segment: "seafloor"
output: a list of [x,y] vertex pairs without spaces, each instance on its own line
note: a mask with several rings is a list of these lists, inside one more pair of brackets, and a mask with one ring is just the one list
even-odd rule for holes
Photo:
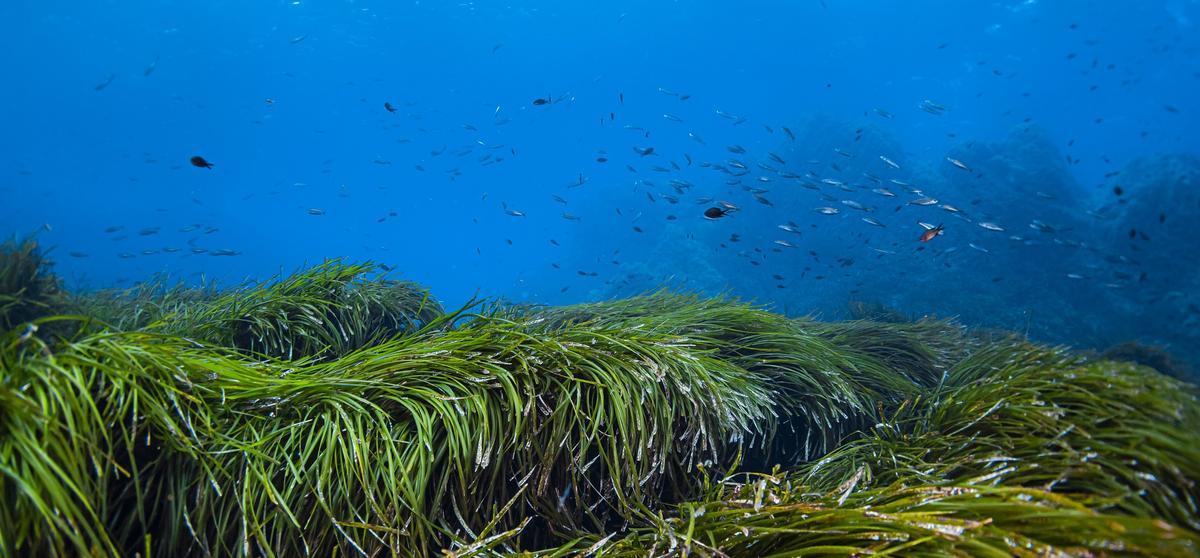
[[1004,332],[970,330],[947,320],[821,322],[791,318],[740,302],[661,292],[617,301],[562,307],[519,306],[482,302],[446,312],[419,285],[382,278],[373,266],[330,262],[275,281],[229,290],[148,283],[126,291],[79,294],[65,291],[34,242],[12,241],[0,253],[0,436],[0,556],[868,556],[1193,556],[1200,552],[1200,390],[1172,374],[1162,358],[1126,346],[1123,354],[1161,369],[1041,345]]

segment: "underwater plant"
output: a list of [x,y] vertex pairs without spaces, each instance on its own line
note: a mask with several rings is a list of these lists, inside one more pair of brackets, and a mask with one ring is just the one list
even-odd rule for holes
[[121,291],[104,291],[74,298],[74,305],[80,314],[90,316],[123,331],[141,329],[175,335],[248,352],[291,359],[309,356],[337,356],[387,337],[414,330],[444,314],[442,308],[421,285],[375,276],[379,268],[372,264],[346,264],[338,260],[331,260],[288,276],[222,291],[211,284],[198,287],[168,286],[164,277]]
[[910,321],[904,314],[879,302],[871,302],[855,300],[848,301],[847,308],[851,319],[860,320],[868,320],[880,322],[899,323]]
[[19,241],[13,237],[0,244],[0,328],[8,330],[41,316],[53,314],[60,301],[61,286],[58,278],[50,270],[51,264],[35,239],[31,237]]
[[338,356],[374,341],[415,328],[441,315],[443,309],[417,284],[377,278],[368,280],[366,276],[376,271],[375,266],[368,264],[348,265],[336,260],[331,260],[288,277],[230,291],[196,305],[184,305],[157,329],[163,332],[195,338],[217,345],[237,348],[248,352],[292,359],[308,356]]
[[1131,362],[1150,367],[1162,374],[1183,380],[1191,379],[1193,373],[1185,363],[1177,361],[1168,351],[1161,347],[1145,344],[1135,341],[1127,341],[1108,348],[1101,353],[1101,357],[1106,359]]
[[952,322],[827,322],[790,318],[734,300],[659,292],[621,300],[561,307],[476,304],[445,314],[421,287],[372,275],[373,267],[332,261],[279,280],[224,291],[149,284],[119,293],[70,295],[76,315],[39,317],[35,323],[91,324],[53,340],[12,329],[0,343],[0,555],[181,556],[408,555],[687,555],[746,556],[883,552],[929,554],[1097,554],[1186,555],[1197,550],[1199,454],[1188,441],[1200,427],[1196,388],[1132,364],[1094,359],[1005,337],[979,336]]
[[67,293],[67,307],[75,314],[92,318],[117,331],[130,331],[144,328],[170,315],[181,312],[188,307],[211,301],[220,293],[216,283],[203,282],[195,287],[180,282],[172,283],[168,275],[155,275],[150,279],[124,289],[109,289],[82,293]]
[[1086,362],[1065,352],[1016,342],[988,347],[956,366],[932,396],[905,403],[874,428],[820,459],[786,471],[732,475],[708,487],[703,498],[677,506],[674,513],[654,516],[622,537],[585,537],[569,547],[601,556],[718,556],[903,554],[908,555],[1085,555],[1195,556],[1200,550],[1200,510],[1197,505],[1200,454],[1190,440],[1200,426],[1198,389],[1138,366],[1108,361]]

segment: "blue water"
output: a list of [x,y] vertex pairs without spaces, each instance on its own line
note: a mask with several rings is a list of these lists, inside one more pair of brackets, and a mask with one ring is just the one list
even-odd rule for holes
[[[336,256],[394,266],[393,275],[421,281],[451,307],[474,295],[556,304],[628,295],[664,286],[735,295],[793,313],[845,318],[850,300],[883,304],[910,316],[956,316],[972,326],[1010,328],[1043,340],[1099,349],[1130,339],[1164,346],[1187,360],[1200,361],[1200,267],[1188,261],[1200,253],[1200,75],[1199,2],[1182,0],[1135,2],[1040,1],[544,2],[340,1],[82,2],[11,0],[0,4],[0,52],[5,52],[0,97],[0,234],[37,234],[73,289],[125,286],[163,272],[185,281],[263,279]],[[741,209],[715,221],[701,215],[725,199]],[[945,233],[922,244],[920,222],[945,225]],[[214,164],[209,170],[188,163],[197,154]],[[925,100],[945,108],[939,115],[921,109]],[[908,203],[923,196],[939,199],[930,207]],[[691,185],[676,193],[672,178]]]

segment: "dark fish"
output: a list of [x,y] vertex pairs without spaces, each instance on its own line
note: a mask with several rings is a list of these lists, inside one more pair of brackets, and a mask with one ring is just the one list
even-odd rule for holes
[[389,113],[393,113],[397,112],[397,108],[394,106],[389,102],[385,102],[383,106]]
[[116,76],[115,74],[110,74],[105,80],[97,84],[93,89],[98,92],[103,90],[107,87],[112,83]]
[[646,156],[650,155],[654,153],[654,147],[640,147],[634,146],[633,148],[635,152],[642,156]]
[[723,217],[729,214],[733,210],[720,207],[711,207],[706,209],[703,214],[706,219],[715,220]]
[[190,158],[190,162],[193,166],[201,168],[213,169],[213,164],[207,161],[204,157],[200,156],[194,156]]
[[547,97],[543,98],[537,98],[532,101],[533,106],[540,106],[550,104],[552,101],[552,96],[548,95]]

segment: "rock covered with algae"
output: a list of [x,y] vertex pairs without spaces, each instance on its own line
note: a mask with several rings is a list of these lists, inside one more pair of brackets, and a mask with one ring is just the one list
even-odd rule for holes
[[[0,555],[190,556],[299,555],[607,556],[936,555],[1190,556],[1199,552],[1200,405],[1195,387],[1135,364],[1091,358],[993,333],[979,335],[947,321],[830,323],[790,318],[732,300],[663,293],[569,307],[516,307],[483,303],[446,313],[418,286],[377,277],[372,266],[330,262],[287,278],[229,291],[145,288],[118,293],[75,294],[45,315],[21,315],[0,343]],[[53,336],[29,329],[27,323],[71,323]]]

